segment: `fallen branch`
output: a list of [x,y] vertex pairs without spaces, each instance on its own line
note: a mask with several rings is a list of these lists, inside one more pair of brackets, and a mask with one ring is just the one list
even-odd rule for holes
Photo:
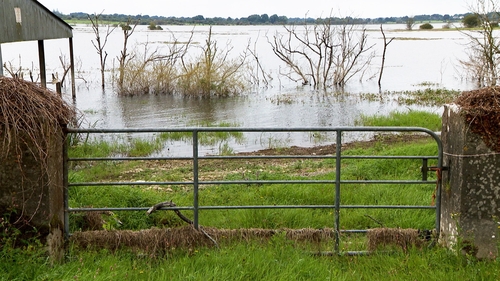
[[[157,210],[162,208],[165,207],[176,207],[175,203],[171,201],[167,201],[156,204],[149,209],[146,213],[149,215]],[[195,224],[194,223],[194,222],[185,216],[177,209],[172,209],[180,219],[191,225]],[[214,243],[217,248],[219,248],[219,247],[216,241],[207,233],[200,226],[199,230],[209,239]]]

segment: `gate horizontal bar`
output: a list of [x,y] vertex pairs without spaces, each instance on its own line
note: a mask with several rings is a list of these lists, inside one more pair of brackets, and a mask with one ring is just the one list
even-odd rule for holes
[[[198,160],[213,160],[218,159],[222,160],[261,159],[335,159],[336,157],[332,155],[281,155],[263,156],[265,155],[247,156],[240,156],[236,155],[234,156],[199,156]],[[141,161],[153,160],[157,161],[172,160],[192,160],[192,157],[95,157],[85,158],[81,157],[79,158],[68,158],[67,160],[72,162],[81,161]],[[353,155],[351,156],[342,156],[341,159],[397,159],[401,160],[406,159],[438,159],[438,156],[375,156]]]
[[[199,206],[198,209],[203,210],[246,209],[331,209],[335,208],[335,205],[250,205],[246,206]],[[402,205],[340,205],[340,208],[349,209],[435,209],[435,206]],[[87,212],[110,211],[146,211],[150,209],[150,207],[123,207],[121,208],[70,208],[66,211],[73,212]],[[177,207],[165,207],[159,208],[156,210],[194,210],[194,207]]]
[[425,133],[434,137],[436,134],[432,131],[428,129],[419,127],[345,127],[342,126],[338,127],[304,127],[282,128],[261,128],[251,127],[247,128],[237,127],[196,127],[174,128],[134,128],[112,129],[86,128],[88,129],[78,128],[67,128],[64,130],[68,133],[149,133],[172,132],[300,132],[307,131],[330,132],[338,131],[341,132],[417,132]]
[[[261,184],[333,184],[337,182],[334,180],[260,180],[242,180],[240,181],[199,181],[198,185],[231,185],[229,184],[238,185]],[[91,182],[69,183],[68,186],[75,186],[73,187],[82,186],[131,186],[138,185],[142,186],[147,185],[193,185],[195,182],[180,182],[176,181],[168,182],[145,182],[140,181],[138,182]],[[406,184],[410,185],[417,184],[421,185],[424,184],[436,184],[436,181],[408,180],[404,181],[390,180],[344,180],[339,183],[348,184]]]

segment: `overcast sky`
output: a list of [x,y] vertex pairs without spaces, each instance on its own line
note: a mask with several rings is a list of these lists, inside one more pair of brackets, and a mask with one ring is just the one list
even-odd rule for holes
[[235,18],[246,17],[252,14],[274,14],[290,17],[302,17],[306,14],[313,18],[329,16],[332,11],[334,16],[348,16],[364,18],[411,16],[425,14],[460,14],[468,12],[468,3],[472,0],[249,0],[245,1],[233,0],[38,0],[50,10],[57,10],[65,14],[73,12],[115,14],[138,15],[188,17],[199,15],[206,17],[230,17]]

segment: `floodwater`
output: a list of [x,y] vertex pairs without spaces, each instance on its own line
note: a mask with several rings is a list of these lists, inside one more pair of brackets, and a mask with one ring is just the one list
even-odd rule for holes
[[[228,44],[233,48],[230,54],[237,56],[249,45],[257,53],[264,69],[274,77],[270,86],[257,87],[237,97],[210,99],[184,98],[177,96],[151,95],[128,97],[118,96],[110,85],[104,91],[100,88],[99,59],[91,41],[95,39],[91,27],[80,25],[74,27],[74,40],[77,77],[77,99],[72,101],[69,86],[63,89],[65,98],[85,114],[84,127],[105,128],[190,127],[206,122],[214,124],[225,122],[241,127],[324,127],[353,126],[360,115],[386,114],[394,110],[403,111],[419,107],[401,106],[393,102],[370,102],[359,98],[356,93],[379,93],[377,82],[383,47],[382,35],[379,26],[367,26],[369,45],[373,45],[375,56],[370,67],[362,77],[358,76],[348,82],[344,90],[352,94],[347,97],[336,95],[333,90],[329,93],[318,93],[277,74],[286,66],[273,54],[267,38],[284,29],[279,26],[216,26],[212,28],[213,38],[220,48]],[[381,92],[414,90],[435,87],[459,90],[467,90],[474,87],[464,79],[459,60],[465,59],[466,37],[456,30],[404,31],[404,25],[385,25],[384,29],[387,39],[396,38],[388,45]],[[181,42],[186,41],[193,30],[193,41],[203,43],[207,36],[209,28],[204,26],[163,26],[164,31],[150,31],[140,25],[129,40],[129,49],[140,48],[147,42],[150,49],[161,48],[175,36]],[[36,67],[38,60],[36,42],[2,44],[3,61],[13,68],[21,66],[25,72]],[[45,41],[47,73],[61,75],[60,58],[68,61],[69,48],[67,39]],[[117,64],[117,59],[123,43],[123,33],[116,29],[111,35],[106,46],[108,69]],[[269,139],[262,141],[262,136],[250,137],[242,144],[231,143],[235,151],[252,150],[271,145]],[[302,135],[276,140],[274,145],[293,145],[308,146],[317,144],[318,139]],[[442,108],[424,108],[427,110],[440,113]],[[328,136],[321,141],[329,142]],[[439,29],[441,25],[435,25],[435,29]]]

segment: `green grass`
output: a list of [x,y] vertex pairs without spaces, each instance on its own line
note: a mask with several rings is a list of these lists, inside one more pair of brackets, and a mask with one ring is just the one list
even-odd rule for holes
[[[335,194],[333,184],[299,184],[290,185],[279,184],[239,185],[240,184],[202,186],[199,197],[200,205],[207,206],[232,205],[332,205]],[[274,180],[335,179],[335,161],[331,159],[315,160],[304,160],[296,159],[277,162],[242,160],[207,161],[199,163],[199,175],[202,180]],[[163,201],[172,200],[179,206],[193,206],[192,186],[180,186],[158,187],[154,189],[137,186],[121,186],[117,187],[78,187],[70,189],[70,207],[148,207]],[[305,228],[333,227],[331,210],[326,209],[308,210],[274,210],[202,211],[199,219],[202,225],[223,228],[255,227],[264,228],[278,228],[282,227]],[[190,181],[192,176],[192,163],[187,161],[169,162],[149,162],[145,161],[125,162],[111,161],[72,171],[69,176],[71,182],[106,181]],[[361,185],[344,185],[342,193],[342,203],[355,205],[360,204],[418,204],[429,205],[434,186]],[[421,160],[362,160],[344,159],[342,170],[342,178],[346,180],[393,180],[398,179],[417,180],[421,178],[420,170]],[[431,211],[418,211],[402,216],[404,211],[386,211],[346,210],[342,218],[342,228],[364,229],[378,225],[366,215],[374,217],[392,227],[407,227],[432,228],[434,218]],[[432,141],[424,140],[415,144],[398,143],[389,145],[381,142],[369,148],[355,148],[344,152],[345,155],[436,155],[437,151],[436,145]],[[140,229],[154,226],[175,225],[180,221],[167,212],[160,212],[146,221],[143,214],[135,216],[126,211],[117,213],[125,228]],[[78,230],[81,226],[76,215],[77,224],[73,224],[73,230]]]
[[[236,242],[222,242],[219,249],[213,248],[172,249],[161,255],[150,255],[125,249],[114,251],[70,248],[64,263],[51,265],[41,243],[30,241],[21,247],[12,247],[11,238],[0,235],[0,280],[246,280],[494,280],[500,280],[500,258],[490,261],[479,261],[469,256],[462,256],[440,246],[387,253],[377,252],[368,256],[327,256],[315,255],[318,251],[333,250],[333,241],[323,241],[321,245],[309,242],[292,242],[279,233],[268,240],[244,240]],[[201,205],[256,205],[333,204],[335,192],[332,184],[299,184],[289,185],[277,184],[241,185],[237,184],[201,186],[199,199]],[[281,161],[259,160],[202,160],[199,167],[200,177],[206,180],[222,180],[335,179],[335,159],[287,159]],[[200,212],[200,225],[231,229],[240,228],[333,228],[334,217],[331,209],[283,210],[207,210]],[[192,186],[178,186],[148,187],[137,185],[102,187],[72,187],[69,194],[71,207],[143,207],[170,200],[181,206],[191,206],[193,202]],[[75,165],[69,176],[71,182],[100,181],[192,181],[192,162],[177,160],[172,162],[164,161],[112,161],[81,166]],[[342,186],[341,203],[345,205],[381,204],[430,205],[435,185],[426,185],[346,184]],[[434,211],[425,210],[341,209],[341,229],[366,229],[380,226],[427,229],[434,227]],[[343,159],[342,164],[342,180],[361,180],[396,179],[417,180],[421,178],[419,160],[407,160]],[[430,139],[418,139],[411,142],[395,137],[390,142],[380,141],[368,146],[362,144],[354,145],[343,151],[343,155],[437,155],[436,145]],[[172,211],[158,211],[147,217],[143,212],[118,212],[106,217],[106,229],[141,229],[153,227],[175,227],[186,225]],[[96,155],[107,156],[119,153],[130,154],[131,146],[124,148],[102,142],[92,148],[100,151],[92,154],[91,147],[74,147],[70,155]],[[415,115],[397,113],[387,120],[365,117],[378,126],[393,126],[393,119],[406,119],[403,126],[422,126],[407,122],[420,118],[436,119],[436,115]],[[363,235],[342,234],[340,244],[342,251],[366,250],[366,240]],[[71,214],[71,230],[76,231],[84,226],[83,213]],[[192,218],[192,212],[182,211],[186,216]],[[123,224],[114,223],[111,218],[119,219]],[[435,165],[435,161],[430,161],[429,165]]]
[[437,114],[424,111],[411,110],[407,112],[401,112],[395,111],[390,113],[386,116],[382,115],[369,116],[365,115],[361,115],[359,119],[356,121],[356,125],[371,126],[395,126],[416,127],[420,127],[427,128],[434,131],[440,131],[442,122],[441,121],[441,116]]
[[437,248],[420,250],[412,249],[407,253],[377,254],[366,256],[317,256],[278,235],[265,243],[253,241],[227,245],[218,250],[203,248],[186,251],[176,251],[163,257],[138,256],[126,251],[110,252],[106,250],[96,251],[71,251],[67,263],[51,266],[42,251],[33,249],[21,249],[3,248],[0,254],[0,280],[485,280],[498,280],[500,276],[500,268],[498,262],[484,262],[457,255],[445,249]]
[[[439,247],[419,249],[411,249],[407,252],[378,253],[368,256],[320,256],[312,254],[319,250],[333,250],[333,242],[327,242],[319,247],[313,243],[296,243],[279,234],[267,241],[254,240],[222,243],[219,249],[207,248],[176,249],[159,256],[150,256],[126,250],[113,251],[70,248],[65,263],[51,265],[41,245],[34,243],[19,249],[4,245],[0,252],[0,280],[240,280],[494,280],[500,278],[499,260],[484,262],[467,256],[455,255],[452,251]],[[262,184],[258,186],[236,185],[207,187],[201,190],[200,203],[212,205],[267,204],[331,204],[333,197],[332,186],[315,186],[300,184],[292,186]],[[201,225],[228,228],[332,227],[333,217],[331,210],[245,210],[205,211],[200,214]],[[71,188],[70,206],[122,206],[126,207],[149,206],[161,201],[172,200],[180,206],[192,204],[192,195],[188,187],[173,187],[169,190],[135,187],[97,187]],[[229,180],[247,178],[270,179],[333,178],[333,160],[300,160],[294,163],[268,165],[264,162],[248,163],[225,161],[225,167],[230,171],[219,176]],[[373,204],[374,200],[388,200],[383,203],[414,203],[429,204],[434,186],[386,186],[349,185],[343,188],[342,204]],[[362,228],[379,226],[374,218],[390,227],[432,227],[434,218],[432,212],[424,211],[341,210],[341,228]],[[411,160],[380,161],[372,160],[344,160],[343,167],[343,179],[392,179],[396,178],[419,179],[419,162]],[[81,175],[87,180],[102,180],[116,177],[142,179],[147,176],[160,180],[177,178],[189,171],[189,163],[179,163],[166,171],[163,167],[153,166],[150,172],[146,163],[117,162],[105,173],[97,175]],[[369,155],[376,154],[401,155],[406,154],[431,155],[436,153],[435,145],[427,140],[422,140],[412,143],[380,143],[370,147],[354,147],[346,151],[345,155]],[[146,218],[143,212],[114,212],[124,225],[111,225],[110,228],[139,229],[153,226],[172,227],[186,224],[171,212],[163,211]],[[365,245],[362,238],[343,234],[341,241],[341,250],[363,250],[358,247]],[[211,175],[222,168],[220,161],[213,164],[206,163],[200,166],[202,176]],[[81,225],[81,215],[76,214],[72,217],[73,229]],[[191,212],[184,212],[186,216],[191,217]]]

